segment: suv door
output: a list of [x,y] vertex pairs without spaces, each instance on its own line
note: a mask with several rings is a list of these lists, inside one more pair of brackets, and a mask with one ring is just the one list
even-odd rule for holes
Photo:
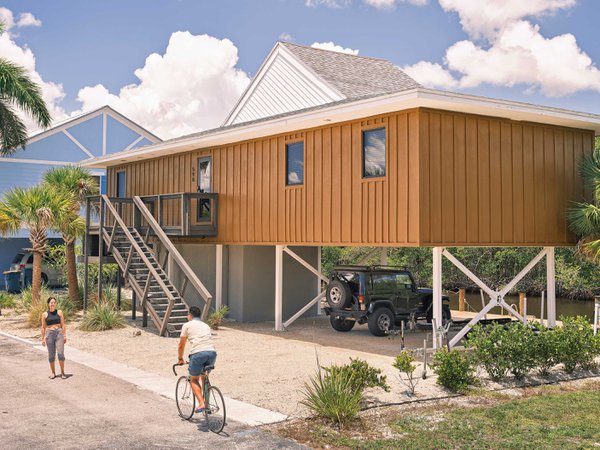
[[370,301],[385,300],[391,301],[394,305],[395,309],[397,309],[396,288],[396,275],[392,273],[380,273],[374,272],[371,276],[372,280],[371,285]]
[[416,292],[413,281],[409,274],[405,273],[399,273],[395,275],[396,279],[397,289],[397,293],[399,312],[406,314],[408,314],[413,310],[414,306],[415,296]]

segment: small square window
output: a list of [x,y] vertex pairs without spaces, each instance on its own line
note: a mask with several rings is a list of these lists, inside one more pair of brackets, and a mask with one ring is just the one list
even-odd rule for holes
[[386,175],[386,132],[385,128],[380,128],[363,131],[363,178],[376,177],[381,177]]
[[302,185],[304,182],[304,143],[302,142],[291,143],[286,145],[286,185]]

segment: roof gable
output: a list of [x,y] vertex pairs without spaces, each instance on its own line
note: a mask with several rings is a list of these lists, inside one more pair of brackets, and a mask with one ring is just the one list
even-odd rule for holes
[[386,60],[363,57],[282,42],[278,42],[269,55],[248,87],[224,123],[224,126],[247,122],[344,100],[401,91],[421,86],[398,68]]

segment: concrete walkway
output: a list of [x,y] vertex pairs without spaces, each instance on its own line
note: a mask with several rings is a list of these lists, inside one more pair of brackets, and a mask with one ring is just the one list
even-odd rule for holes
[[[167,378],[97,356],[66,345],[65,352],[69,360],[83,365],[130,383],[138,387],[158,394],[171,400],[175,401],[174,393],[177,377]],[[230,398],[225,397],[228,418],[246,425],[253,426],[280,422],[288,419],[285,415]],[[0,335],[25,343],[42,352],[47,352],[46,348],[36,343],[1,331]]]

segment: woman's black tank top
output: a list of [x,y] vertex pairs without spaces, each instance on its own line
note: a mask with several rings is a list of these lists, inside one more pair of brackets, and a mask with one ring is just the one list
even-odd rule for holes
[[46,324],[47,326],[54,325],[62,323],[61,322],[60,316],[58,314],[58,310],[56,310],[52,312],[48,310],[46,320]]

